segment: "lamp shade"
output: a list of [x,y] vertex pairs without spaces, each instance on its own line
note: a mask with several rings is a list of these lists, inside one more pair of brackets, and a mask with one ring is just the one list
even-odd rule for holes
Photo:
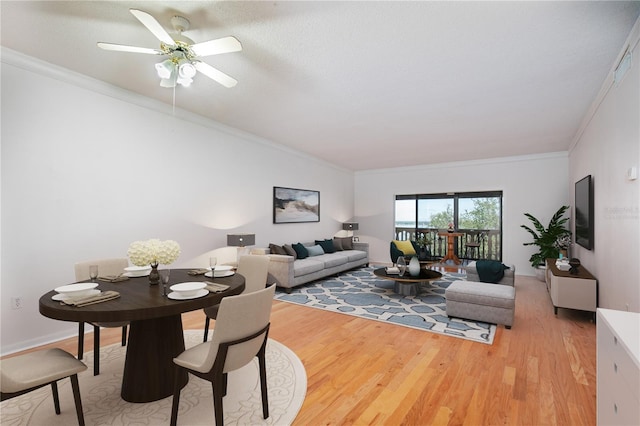
[[227,246],[233,246],[242,247],[255,244],[255,234],[243,233],[245,234],[227,234]]
[[358,223],[348,222],[347,223],[343,223],[342,228],[344,230],[350,231],[354,231],[359,229],[359,225]]

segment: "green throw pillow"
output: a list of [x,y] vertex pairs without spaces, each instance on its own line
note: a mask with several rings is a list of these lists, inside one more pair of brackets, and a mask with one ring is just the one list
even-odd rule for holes
[[329,239],[324,239],[326,240],[315,240],[315,243],[318,245],[323,248],[324,253],[334,253],[336,250],[333,243],[333,240]]
[[292,246],[296,253],[297,257],[297,259],[303,259],[308,258],[309,254],[306,248],[303,244],[299,243],[297,243],[292,245]]

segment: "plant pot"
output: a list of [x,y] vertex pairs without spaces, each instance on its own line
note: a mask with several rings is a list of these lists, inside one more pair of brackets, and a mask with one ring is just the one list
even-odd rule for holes
[[543,282],[546,282],[546,266],[544,265],[540,265],[536,267],[535,271],[535,275],[537,279]]
[[418,252],[418,259],[423,261],[429,259],[431,254],[430,255],[430,250],[426,247],[421,247]]

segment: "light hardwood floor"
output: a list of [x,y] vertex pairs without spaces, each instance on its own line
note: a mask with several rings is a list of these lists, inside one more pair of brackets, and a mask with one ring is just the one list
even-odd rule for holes
[[[305,402],[294,424],[301,425],[590,425],[596,424],[596,328],[589,313],[560,309],[556,317],[544,283],[532,277],[516,276],[517,294],[515,320],[511,331],[499,325],[493,345],[488,345],[281,302],[274,302],[270,337],[286,345],[300,357],[307,371],[308,387]],[[183,315],[184,329],[203,329],[204,313],[198,311]],[[101,345],[120,342],[120,329],[103,329]],[[53,344],[74,353],[78,345],[73,337]],[[85,336],[85,351],[92,350],[92,334]]]

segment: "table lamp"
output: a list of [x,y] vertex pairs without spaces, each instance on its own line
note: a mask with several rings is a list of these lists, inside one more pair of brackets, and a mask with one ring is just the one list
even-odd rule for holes
[[354,222],[346,222],[342,224],[342,229],[347,231],[347,236],[349,236],[353,238],[354,232],[352,231],[355,231],[359,229],[359,224]]
[[232,246],[243,247],[255,244],[255,234],[243,233],[241,234],[227,234],[227,245]]
[[255,234],[243,233],[238,234],[227,234],[227,246],[233,246],[238,247],[237,259],[238,261],[241,255],[248,254],[248,249],[245,249],[246,246],[255,245]]

